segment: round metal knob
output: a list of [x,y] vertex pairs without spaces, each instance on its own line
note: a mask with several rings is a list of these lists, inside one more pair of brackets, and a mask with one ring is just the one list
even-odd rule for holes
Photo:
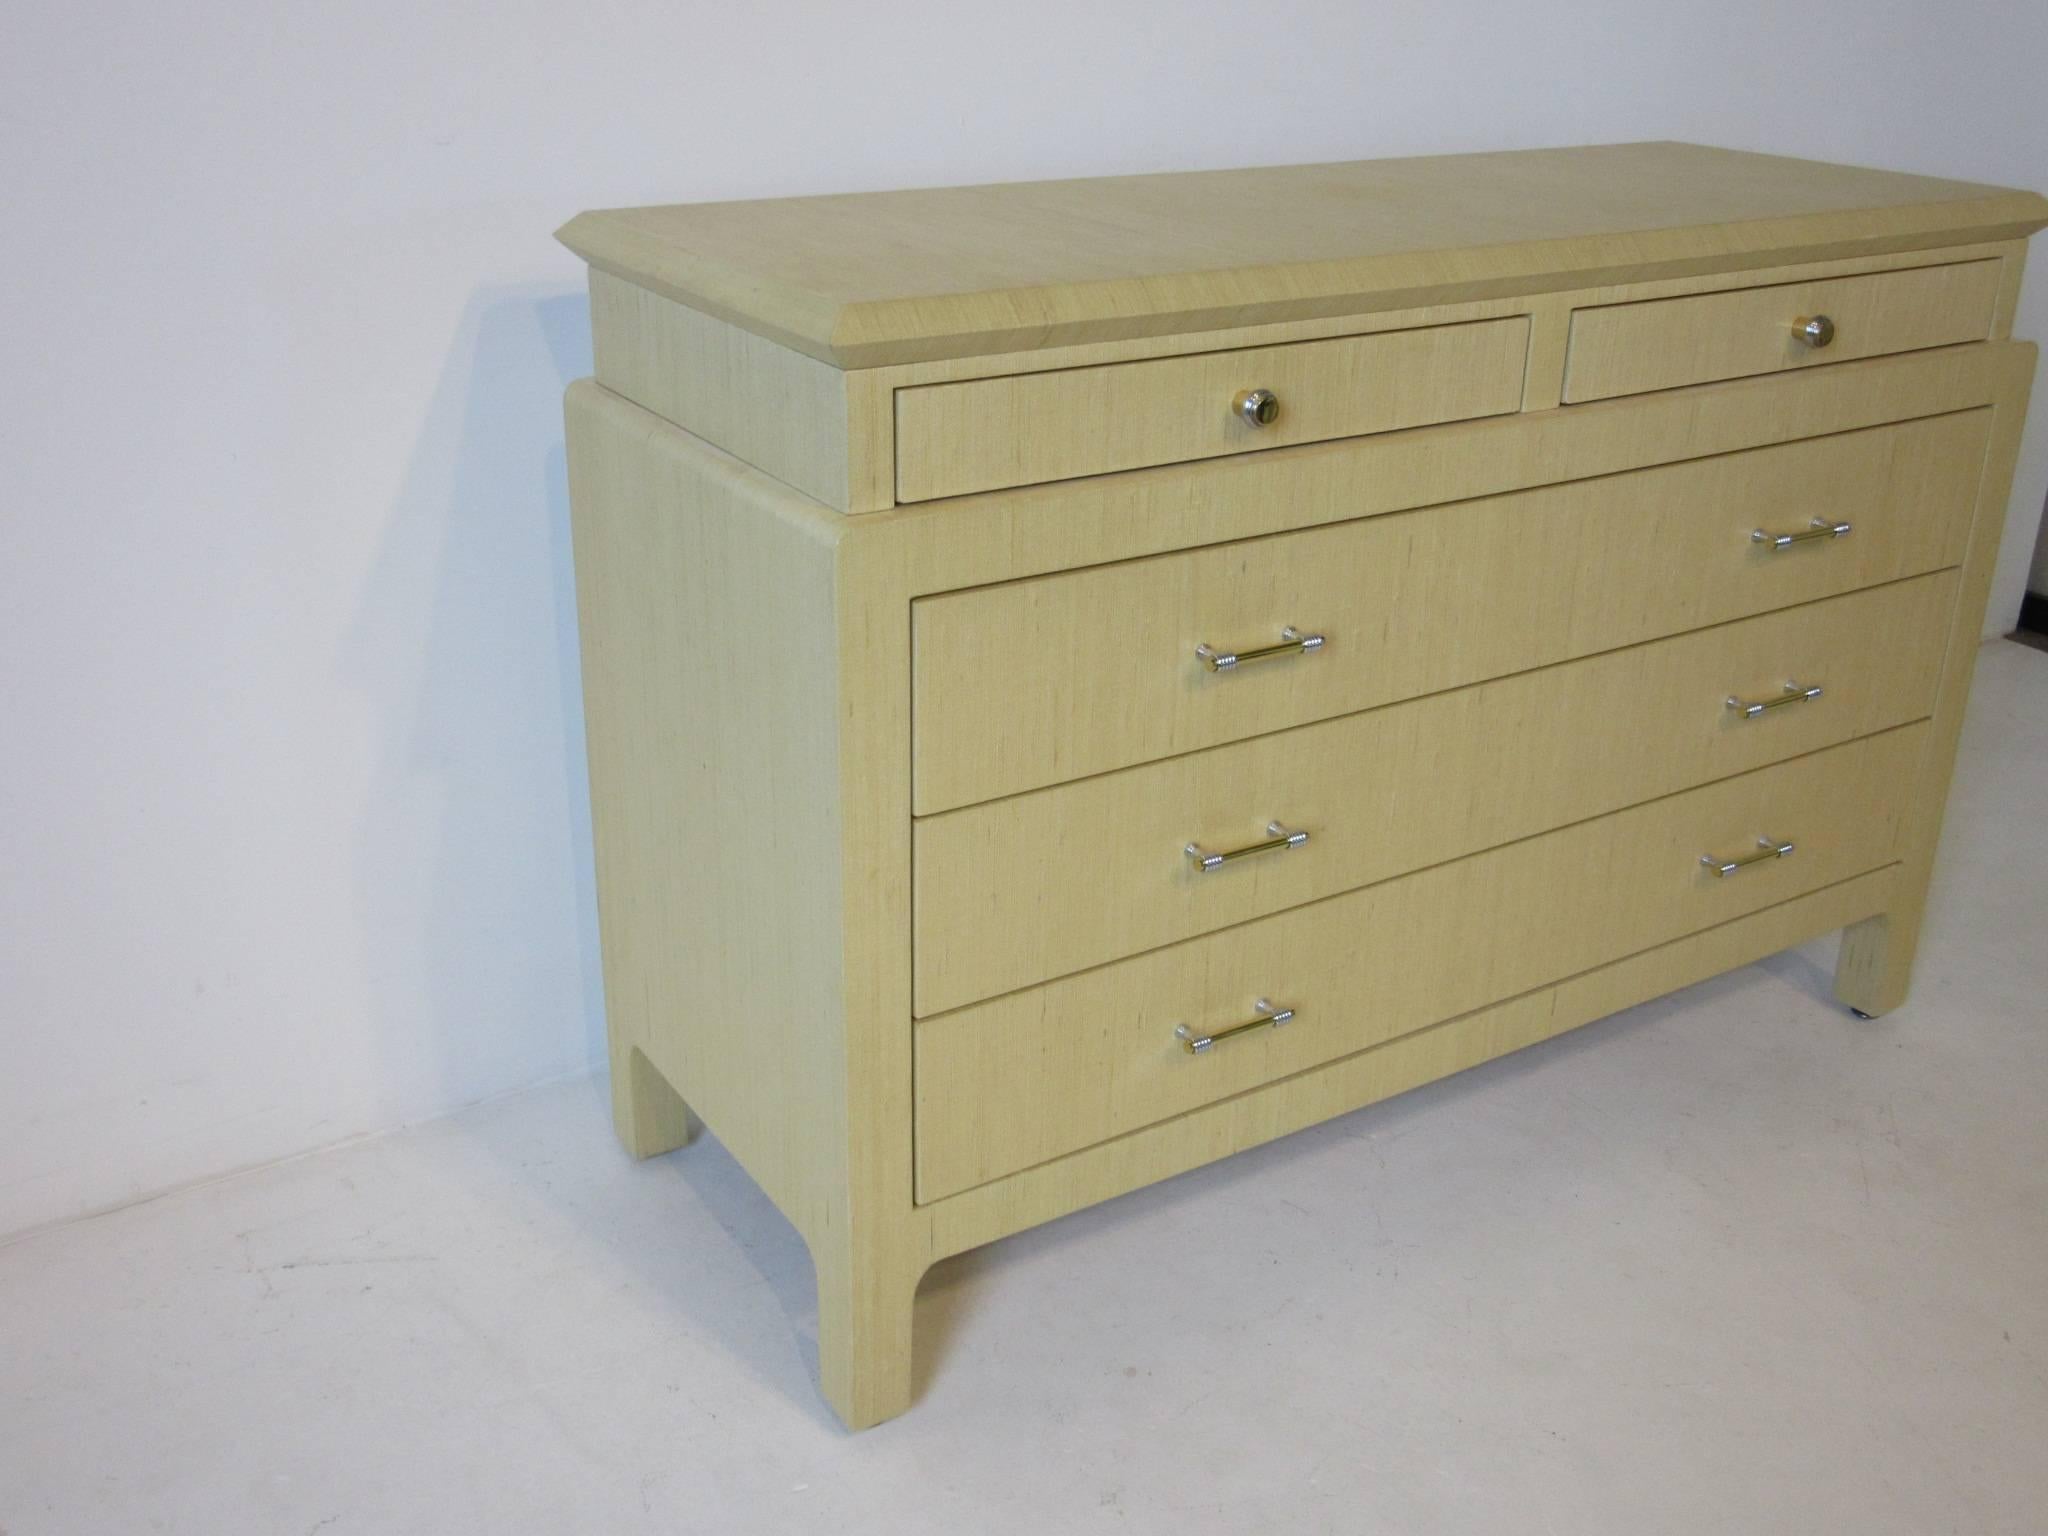
[[1280,408],[1277,395],[1270,390],[1259,388],[1239,392],[1234,401],[1234,411],[1251,426],[1262,427],[1271,425],[1277,418]]
[[1834,340],[1836,328],[1835,324],[1829,316],[1823,314],[1809,317],[1801,317],[1794,322],[1794,332],[1798,339],[1814,349],[1824,348]]

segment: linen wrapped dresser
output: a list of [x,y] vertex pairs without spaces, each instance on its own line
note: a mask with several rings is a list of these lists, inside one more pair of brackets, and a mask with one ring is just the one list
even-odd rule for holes
[[596,376],[569,389],[567,438],[616,1125],[635,1156],[681,1145],[699,1113],[805,1237],[817,1267],[822,1390],[850,1426],[908,1406],[913,1292],[930,1262],[1436,1078],[1834,929],[1845,929],[1836,994],[1872,1016],[1904,998],[2035,356],[2009,336],[2026,239],[2048,216],[2035,194],[1669,143],[586,213],[560,234],[590,264]]

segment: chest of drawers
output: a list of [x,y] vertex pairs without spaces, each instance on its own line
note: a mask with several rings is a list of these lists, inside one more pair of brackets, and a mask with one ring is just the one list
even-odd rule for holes
[[1669,144],[614,211],[578,216],[561,237],[590,263],[597,378],[569,390],[568,443],[605,984],[618,1132],[639,1157],[684,1144],[701,1116],[804,1236],[817,1267],[821,1388],[854,1427],[908,1406],[914,1290],[931,1262],[1431,1080],[1838,928],[1838,997],[1873,1016],[1904,999],[2035,356],[2009,334],[2026,241],[2048,209],[2031,193]]

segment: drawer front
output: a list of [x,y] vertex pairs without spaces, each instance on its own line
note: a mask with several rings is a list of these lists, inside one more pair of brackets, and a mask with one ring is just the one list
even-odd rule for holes
[[[913,801],[921,816],[1951,566],[1961,559],[1990,413],[1979,410],[921,599],[913,605]],[[1213,671],[1195,654],[1199,643],[1228,653],[1276,643],[1288,626],[1324,640],[1319,648]],[[1814,532],[1813,521],[1851,523],[1851,533],[1774,550],[1751,533]]]
[[[1517,411],[1523,396],[1529,320],[1520,316],[1448,326],[900,389],[896,394],[897,497],[908,502]],[[1241,395],[1262,390],[1272,394],[1278,411],[1269,424],[1254,424],[1238,409]]]
[[[1268,736],[926,818],[915,826],[915,1011],[927,1016],[1921,718],[1931,712],[1956,586],[1952,570]],[[1264,848],[1202,869],[1184,850],[1191,842],[1206,854]],[[1307,839],[1291,846],[1269,824]]]
[[[1893,859],[1901,808],[1910,800],[1929,728],[1922,722],[1605,816],[914,1025],[918,1199],[934,1200],[1884,865]],[[1191,1054],[1176,1027],[1201,1040],[1257,1018],[1258,999],[1294,1013],[1283,1026],[1263,1025]],[[1793,843],[1790,857],[1761,857],[1722,878],[1701,862],[1762,855],[1761,837]]]
[[[1728,292],[1578,309],[1573,314],[1562,399],[1574,403],[1984,339],[1989,335],[2002,274],[2001,260],[1985,260]],[[1801,324],[1816,322],[1814,341],[1802,340]]]

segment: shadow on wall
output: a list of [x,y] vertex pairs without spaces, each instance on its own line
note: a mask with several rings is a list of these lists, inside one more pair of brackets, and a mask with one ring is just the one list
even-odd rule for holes
[[[362,694],[380,744],[367,813],[358,828],[355,900],[387,1081],[416,1084],[445,1108],[604,1062],[603,1019],[561,397],[565,384],[592,371],[585,293],[515,288],[481,292],[466,308],[344,649],[343,681]],[[477,1188],[582,1245],[563,1256],[641,1287],[683,1327],[724,1337],[736,1357],[827,1428],[835,1422],[815,1390],[816,1290],[804,1241],[731,1157],[705,1137],[689,1151],[637,1169],[616,1151],[617,1178],[593,1192],[557,1189],[546,1160],[530,1161],[528,1141],[495,1139],[489,1118],[476,1122],[479,1154],[521,1169],[524,1181],[480,1180]],[[706,1311],[707,1299],[730,1294],[733,1265],[765,1279],[775,1305],[738,1313]],[[607,1089],[593,1083],[592,1132],[609,1140]],[[394,1103],[387,1121],[422,1113]]]
[[602,1058],[603,1026],[561,400],[566,383],[591,371],[589,322],[583,291],[533,287],[480,291],[467,306],[343,653],[343,682],[363,690],[379,742],[366,815],[357,830],[355,898],[375,1032],[394,1094],[387,1118],[415,1118],[585,1067]]

